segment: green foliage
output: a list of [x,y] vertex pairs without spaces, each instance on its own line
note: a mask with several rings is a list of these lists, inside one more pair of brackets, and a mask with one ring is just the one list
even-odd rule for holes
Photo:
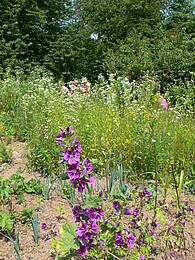
[[7,238],[9,240],[10,240],[14,247],[14,248],[16,255],[15,259],[18,260],[22,259],[20,258],[19,247],[19,230],[18,228],[17,233],[15,238],[15,242],[14,240],[11,236],[7,236],[2,233],[1,231],[0,234]]
[[[53,186],[55,182],[56,182],[56,178],[54,178],[50,183],[50,176],[47,176],[46,178],[45,172],[44,170],[43,177],[43,183],[41,183],[39,179],[36,176],[34,172],[33,173],[34,176],[40,189],[42,190],[42,194],[45,200],[49,200],[49,199],[52,195],[53,192],[55,188]],[[52,188],[53,187],[53,190]]]
[[12,155],[13,155],[11,147],[9,148],[7,148],[5,143],[3,141],[0,135],[0,163],[10,163],[12,160]]
[[13,224],[14,224],[9,213],[0,211],[0,229],[3,229],[7,231],[8,233],[9,234],[10,234],[13,228]]
[[[110,73],[116,73],[127,76],[130,80],[137,79],[148,71],[150,75],[157,75],[161,86],[161,90],[165,92],[168,84],[177,85],[177,92],[178,90],[178,85],[180,91],[186,93],[189,88],[186,84],[186,81],[193,79],[192,74],[195,68],[194,59],[194,38],[186,34],[184,30],[176,34],[172,34],[171,32],[167,32],[160,26],[153,31],[153,37],[149,38],[136,31],[130,33],[126,38],[125,42],[121,42],[117,50],[109,49],[105,58],[105,66]],[[179,81],[183,82],[180,86]]]
[[101,198],[97,195],[91,196],[87,195],[84,197],[86,197],[84,202],[82,206],[80,206],[84,209],[89,208],[97,208],[103,203],[103,199]]
[[22,212],[20,216],[20,219],[22,224],[29,225],[31,221],[34,209],[35,208],[26,208],[24,205],[24,210],[23,208]]
[[38,237],[39,239],[38,232],[38,213],[34,215],[34,220],[32,217],[31,219],[32,229],[33,227],[34,238],[36,246],[38,246]]
[[62,228],[60,240],[59,238],[57,245],[57,250],[58,252],[61,251],[63,257],[64,256],[68,254],[70,250],[78,250],[79,248],[79,244],[77,239],[76,228],[77,225],[72,225],[65,223]]
[[9,181],[8,181],[4,178],[0,178],[0,199],[1,203],[2,203],[6,202],[9,198],[10,194],[12,191],[11,187],[9,185]]

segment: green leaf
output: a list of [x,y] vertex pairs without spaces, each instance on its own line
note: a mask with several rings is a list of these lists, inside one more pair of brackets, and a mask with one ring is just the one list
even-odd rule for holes
[[159,210],[157,210],[157,217],[159,217],[161,224],[164,225],[166,224],[166,218],[164,214]]
[[10,233],[13,227],[13,222],[9,214],[10,213],[5,212],[1,212],[0,210],[0,228],[5,228],[8,232],[9,233]]
[[98,196],[97,195],[92,197],[91,199],[90,196],[86,194],[86,198],[85,201],[81,207],[83,208],[81,209],[92,208],[97,208],[103,203],[103,199]]
[[76,227],[77,225],[64,224],[61,233],[61,238],[58,240],[57,245],[57,251],[62,253],[62,256],[66,255],[72,249],[78,250],[79,248],[79,244],[77,240]]

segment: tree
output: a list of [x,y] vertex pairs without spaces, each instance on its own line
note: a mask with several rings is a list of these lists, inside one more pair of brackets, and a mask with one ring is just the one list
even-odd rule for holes
[[53,43],[56,39],[56,35],[60,32],[65,31],[69,25],[70,19],[72,15],[72,3],[68,0],[57,0],[59,1],[51,0],[2,0],[0,3],[0,51],[1,49],[0,58],[0,65],[2,72],[8,67],[14,69],[21,67],[27,71],[36,65],[45,65],[45,55],[51,51]]

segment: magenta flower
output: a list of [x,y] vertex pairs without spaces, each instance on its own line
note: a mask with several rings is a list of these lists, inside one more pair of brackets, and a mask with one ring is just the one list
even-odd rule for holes
[[76,168],[72,165],[70,165],[67,170],[67,173],[70,179],[70,180],[74,180],[79,179],[80,175],[80,170]]
[[134,244],[136,240],[136,238],[133,234],[129,234],[125,243],[127,244],[127,247],[134,248]]
[[165,110],[168,110],[168,106],[166,100],[161,96],[160,96],[158,101],[161,105],[162,103],[162,105]]
[[131,210],[127,207],[126,209],[125,207],[125,211],[124,214],[127,215],[132,215],[133,214]]
[[140,256],[139,260],[144,260],[144,256]]

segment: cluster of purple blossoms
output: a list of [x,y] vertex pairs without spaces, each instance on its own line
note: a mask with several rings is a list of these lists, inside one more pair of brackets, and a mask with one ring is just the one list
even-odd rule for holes
[[56,225],[55,224],[53,225],[52,223],[48,223],[48,226],[47,223],[42,223],[41,225],[41,229],[45,231],[47,230],[50,231],[47,235],[46,233],[46,236],[44,240],[44,242],[45,242],[51,238],[53,237],[53,238],[57,236],[57,232],[52,229],[55,229]]
[[93,184],[95,183],[91,173],[94,169],[91,163],[90,162],[89,164],[87,159],[84,160],[82,164],[79,163],[82,150],[81,145],[80,145],[76,135],[71,143],[70,141],[70,147],[66,146],[63,142],[64,138],[72,136],[74,133],[72,126],[67,126],[64,130],[61,126],[60,128],[61,132],[56,135],[56,141],[59,145],[64,147],[64,150],[60,150],[63,156],[63,159],[58,162],[60,164],[64,162],[68,163],[67,173],[72,183],[73,187],[74,188],[78,188],[78,192],[83,193],[84,188],[85,190],[86,183]]
[[102,220],[102,218],[105,214],[103,209],[101,207],[97,208],[92,208],[82,209],[78,206],[73,207],[73,218],[74,216],[76,222],[80,222],[82,224],[79,226],[77,226],[77,235],[79,240],[80,248],[78,251],[78,254],[83,257],[84,257],[88,249],[89,250],[93,245],[94,237],[97,237],[98,233],[97,233],[100,228],[97,223]]
[[115,244],[117,247],[121,247],[125,245],[123,244],[126,244],[128,248],[134,248],[134,244],[136,240],[136,238],[132,233],[128,234],[129,233],[125,231],[125,234],[123,234],[122,230],[120,230],[116,233],[115,240]]

